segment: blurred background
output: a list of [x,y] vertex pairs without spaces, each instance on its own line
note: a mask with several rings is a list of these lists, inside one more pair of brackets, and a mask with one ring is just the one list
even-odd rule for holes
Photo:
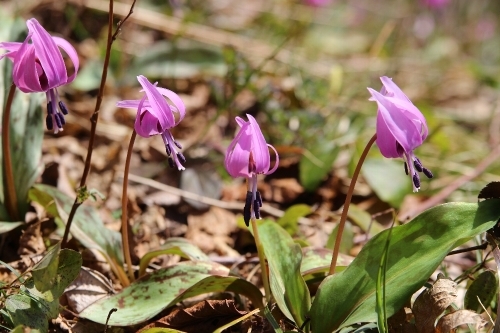
[[[277,217],[294,204],[307,205],[311,216],[300,224],[300,234],[312,244],[324,246],[337,218],[334,212],[342,206],[349,181],[361,151],[375,131],[376,104],[369,101],[368,87],[380,90],[380,76],[390,76],[427,118],[430,136],[415,153],[436,177],[431,180],[423,179],[421,192],[413,194],[401,160],[385,160],[376,147],[372,148],[355,191],[355,202],[360,212],[383,223],[391,219],[392,214],[379,214],[395,207],[403,220],[424,202],[449,187],[458,178],[478,171],[476,177],[453,188],[437,201],[476,201],[479,190],[491,181],[500,180],[500,106],[499,102],[500,56],[500,2],[459,0],[272,0],[233,1],[227,0],[138,0],[133,13],[114,42],[105,94],[101,110],[89,187],[97,189],[107,197],[101,204],[102,213],[111,228],[119,229],[120,202],[124,155],[135,117],[135,110],[117,109],[117,100],[137,98],[140,94],[136,76],[144,75],[161,86],[179,93],[187,106],[187,117],[172,131],[183,146],[187,170],[182,172],[169,169],[163,143],[159,137],[137,139],[132,160],[131,199],[137,216],[135,229],[138,245],[135,250],[139,256],[164,237],[181,235],[194,240],[204,250],[224,255],[251,246],[234,235],[234,220],[241,226],[241,211],[223,204],[244,201],[246,187],[243,180],[232,180],[223,168],[224,151],[238,129],[233,117],[252,113],[259,122],[268,142],[276,147],[281,157],[278,170],[258,184],[264,200],[279,211],[266,210],[264,216]],[[43,147],[45,168],[41,181],[56,186],[69,194],[74,193],[82,173],[92,114],[100,81],[106,44],[108,1],[94,0],[51,1],[0,1],[3,23],[19,17],[21,29],[26,19],[35,16],[49,32],[67,38],[79,52],[81,69],[76,80],[59,91],[71,111],[64,132],[57,135],[47,132]],[[203,202],[183,199],[161,183],[221,202],[218,208]],[[208,233],[214,239],[213,224],[227,222],[231,227],[221,227],[220,244],[209,248],[200,233]],[[131,1],[114,1],[115,22],[123,18],[130,9]],[[195,233],[191,227],[200,224]]]

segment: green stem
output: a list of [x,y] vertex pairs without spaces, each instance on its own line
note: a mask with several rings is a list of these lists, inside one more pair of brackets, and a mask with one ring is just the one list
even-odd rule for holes
[[354,172],[347,194],[345,202],[343,208],[336,237],[329,273],[329,275],[333,275],[335,272],[340,246],[343,231],[346,223],[349,206],[351,202],[355,185],[361,170],[362,166],[371,147],[375,141],[377,137],[376,133],[370,140],[363,151]]
[[12,220],[16,221],[20,221],[17,202],[17,195],[15,189],[10,148],[10,117],[11,109],[16,89],[16,87],[13,83],[10,88],[5,108],[2,119],[2,139],[3,161],[3,173],[6,190],[4,193],[4,199],[8,213]]
[[251,221],[252,228],[255,241],[261,268],[262,277],[265,293],[266,302],[269,303],[271,297],[271,293],[270,288],[266,262],[264,251],[259,235],[257,223],[255,218],[252,218]]
[[134,281],[134,274],[133,274],[130,251],[128,231],[128,198],[127,194],[128,186],[128,179],[130,164],[131,157],[134,143],[137,134],[135,130],[134,130],[131,136],[126,158],[124,169],[123,183],[122,200],[122,214],[121,218],[122,226],[122,233],[123,252],[125,260],[127,267],[127,272],[131,281]]

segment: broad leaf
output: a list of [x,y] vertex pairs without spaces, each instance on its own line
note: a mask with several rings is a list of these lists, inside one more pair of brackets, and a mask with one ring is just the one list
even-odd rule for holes
[[54,282],[57,273],[59,260],[60,243],[58,243],[52,247],[38,263],[34,266],[32,270],[32,274],[36,288],[41,292],[49,290]]
[[142,276],[145,272],[147,266],[152,259],[157,256],[167,254],[175,254],[180,256],[186,259],[202,261],[207,261],[209,260],[208,256],[204,253],[196,246],[191,243],[187,240],[183,238],[177,237],[173,237],[168,239],[161,247],[157,249],[147,253],[142,257],[140,261],[140,265],[139,276]]
[[298,229],[298,220],[302,217],[309,215],[312,211],[310,206],[303,204],[297,204],[288,208],[285,213],[276,223],[286,230],[290,235],[294,235]]
[[119,309],[109,320],[109,325],[116,326],[126,326],[141,323],[151,318],[166,308],[174,305],[184,299],[206,293],[230,291],[246,296],[258,307],[262,307],[262,295],[258,289],[248,281],[235,277],[228,277],[229,269],[216,263],[187,261],[156,271],[136,281],[119,293],[100,300],[88,307],[80,313],[81,317],[103,324],[106,322],[107,313],[113,308]]
[[332,141],[328,141],[322,136],[318,136],[310,148],[311,150],[308,154],[304,154],[301,158],[299,163],[299,167],[300,175],[299,173],[300,182],[307,191],[314,191],[326,177],[331,170],[334,162],[340,150],[338,145],[334,144]]
[[300,327],[304,322],[308,313],[311,302],[309,291],[300,271],[302,256],[302,250],[299,245],[295,243],[289,234],[276,223],[270,221],[266,221],[258,226],[259,234],[265,254],[269,264],[270,274],[270,281],[272,293],[281,311],[292,320]]
[[497,293],[498,285],[496,276],[493,272],[489,271],[484,271],[473,281],[467,290],[464,300],[464,308],[472,310],[478,313],[485,311],[483,307],[488,308]]
[[[123,259],[121,239],[120,234],[105,227],[96,209],[83,203],[78,209],[74,217],[71,229],[71,234],[82,243],[85,247],[99,250],[107,259],[115,265],[123,266]],[[47,212],[65,225],[74,200],[52,186],[36,184],[29,193],[30,199],[44,206]]]
[[[492,227],[500,216],[500,200],[492,199],[478,204],[462,203],[453,203],[437,206],[423,213],[407,224],[393,228],[387,265],[386,295],[386,309],[389,317],[402,307],[412,294],[420,288],[439,265],[449,251]],[[388,231],[384,231],[369,241],[347,269],[324,280],[317,293],[311,308],[311,326],[315,333],[327,333],[360,322],[372,322],[377,320],[375,309],[375,289],[379,264],[383,252]]]

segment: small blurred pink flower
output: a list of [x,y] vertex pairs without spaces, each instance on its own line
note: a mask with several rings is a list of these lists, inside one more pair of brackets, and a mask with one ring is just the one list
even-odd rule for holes
[[[117,103],[117,107],[128,108],[137,108],[137,114],[134,127],[137,134],[143,137],[148,137],[159,134],[163,139],[168,157],[169,164],[172,168],[177,167],[178,170],[185,170],[183,164],[186,160],[182,153],[178,152],[177,149],[182,149],[182,147],[173,137],[170,129],[176,126],[185,117],[185,106],[180,97],[175,93],[167,89],[158,87],[150,83],[146,77],[141,75],[137,77],[145,93],[143,98],[139,100],[124,100]],[[168,98],[172,104],[168,104],[164,96]],[[178,114],[177,119],[174,114]]]
[[[49,130],[54,129],[55,133],[62,130],[65,120],[63,115],[68,114],[68,110],[64,104],[59,98],[57,87],[70,83],[75,79],[79,66],[79,59],[76,51],[70,43],[61,38],[51,36],[39,23],[36,19],[32,18],[27,21],[28,35],[23,43],[11,42],[4,42],[0,43],[0,47],[8,51],[6,54],[0,55],[0,59],[7,57],[13,61],[13,80],[15,85],[22,91],[26,93],[35,92],[45,92],[47,97],[47,108],[48,114],[46,118],[46,125]],[[66,52],[74,67],[74,73],[69,76],[59,47]],[[57,126],[54,128],[54,121]]]
[[[234,139],[230,144],[226,152],[225,159],[225,168],[232,177],[244,177],[248,179],[250,191],[248,190],[244,210],[244,219],[247,227],[251,218],[260,218],[260,208],[262,205],[262,199],[260,194],[257,190],[257,174],[271,174],[277,169],[279,162],[279,157],[275,148],[271,145],[267,144],[259,126],[253,116],[247,114],[249,121],[247,122],[240,117],[236,117],[236,121],[241,128]],[[274,167],[270,170],[270,158],[269,147],[276,153],[276,161]]]
[[420,189],[420,178],[418,172],[422,172],[429,178],[433,177],[431,171],[423,167],[422,163],[414,154],[414,149],[421,145],[428,135],[428,129],[425,118],[422,114],[412,103],[409,99],[393,81],[389,78],[384,76],[380,78],[383,84],[380,93],[371,88],[367,88],[373,97],[369,99],[378,103],[377,120],[377,144],[383,156],[389,158],[403,158],[405,162],[405,172],[410,175],[413,185],[413,191],[416,192]]
[[332,0],[304,0],[304,3],[307,5],[314,7],[325,7],[331,4],[332,2]]
[[437,9],[442,8],[446,6],[450,3],[451,0],[421,0],[421,3],[426,6]]

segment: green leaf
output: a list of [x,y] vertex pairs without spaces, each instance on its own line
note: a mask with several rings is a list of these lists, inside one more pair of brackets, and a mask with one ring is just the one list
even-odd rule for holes
[[[477,204],[463,203],[451,203],[438,206],[426,211],[407,224],[393,228],[387,266],[386,295],[386,305],[387,315],[390,316],[400,309],[413,293],[417,291],[440,264],[448,252],[479,234],[493,227],[500,216],[500,200],[492,199]],[[373,322],[377,319],[375,311],[375,287],[380,259],[387,239],[388,229],[371,239],[345,271],[326,278],[319,288],[311,308],[311,325],[316,333],[327,333],[360,322]]]
[[206,293],[231,291],[246,296],[258,307],[262,307],[262,296],[259,289],[246,280],[236,277],[228,277],[229,269],[216,263],[187,261],[156,271],[134,282],[119,293],[97,301],[80,313],[81,317],[103,324],[105,323],[108,311],[114,307],[119,310],[110,317],[109,326],[126,326],[141,323],[151,318],[166,308],[174,305],[184,299]]
[[290,207],[286,210],[284,214],[276,223],[286,230],[290,235],[294,235],[298,229],[298,220],[302,217],[309,215],[312,211],[310,206],[303,204],[297,204]]
[[302,256],[302,250],[300,246],[294,242],[290,235],[285,230],[275,223],[266,221],[257,226],[264,251],[269,264],[270,274],[270,282],[272,293],[280,309],[288,318],[292,320],[300,327],[304,322],[308,313],[311,302],[309,291],[300,271]]
[[58,269],[59,259],[60,243],[58,243],[50,249],[49,249],[45,256],[34,266],[32,270],[32,274],[36,288],[42,293],[50,289],[54,282]]
[[361,171],[363,176],[366,181],[381,200],[388,203],[393,207],[398,208],[402,202],[406,194],[408,194],[411,188],[410,179],[405,173],[402,162],[393,159],[367,158],[365,161]]
[[[82,243],[85,247],[97,249],[105,256],[107,260],[115,265],[123,266],[123,258],[121,238],[120,233],[111,230],[105,227],[96,209],[93,207],[82,204],[76,211],[71,228],[71,234]],[[65,224],[72,207],[74,200],[54,187],[41,184],[36,184],[29,193],[30,199],[44,206],[49,214],[60,219]]]
[[41,332],[48,332],[48,319],[45,315],[44,311],[40,308],[40,304],[27,295],[21,294],[15,294],[8,297],[5,301],[4,306],[10,320],[14,326],[22,325],[27,326],[33,329],[37,329]]
[[[344,254],[348,253],[352,248],[354,244],[354,233],[351,222],[346,222],[340,243],[340,247],[339,252]],[[330,234],[327,241],[326,248],[330,249],[334,248],[337,235],[339,227],[339,223]]]
[[300,182],[307,191],[314,191],[320,184],[331,170],[334,162],[340,150],[338,146],[331,141],[325,142],[325,139],[321,136],[319,136],[315,139],[320,141],[312,145],[309,152],[305,153],[301,158],[299,164],[299,176]]
[[464,301],[464,308],[472,310],[478,313],[484,312],[483,305],[486,309],[490,305],[496,294],[498,287],[496,276],[493,272],[489,271],[484,271],[474,280],[467,290]]
[[139,276],[143,275],[150,261],[155,257],[166,254],[175,254],[187,259],[195,261],[209,261],[208,256],[204,253],[196,246],[191,243],[187,240],[183,238],[177,237],[173,237],[168,239],[161,247],[153,251],[147,253],[142,257],[140,261],[140,265]]

